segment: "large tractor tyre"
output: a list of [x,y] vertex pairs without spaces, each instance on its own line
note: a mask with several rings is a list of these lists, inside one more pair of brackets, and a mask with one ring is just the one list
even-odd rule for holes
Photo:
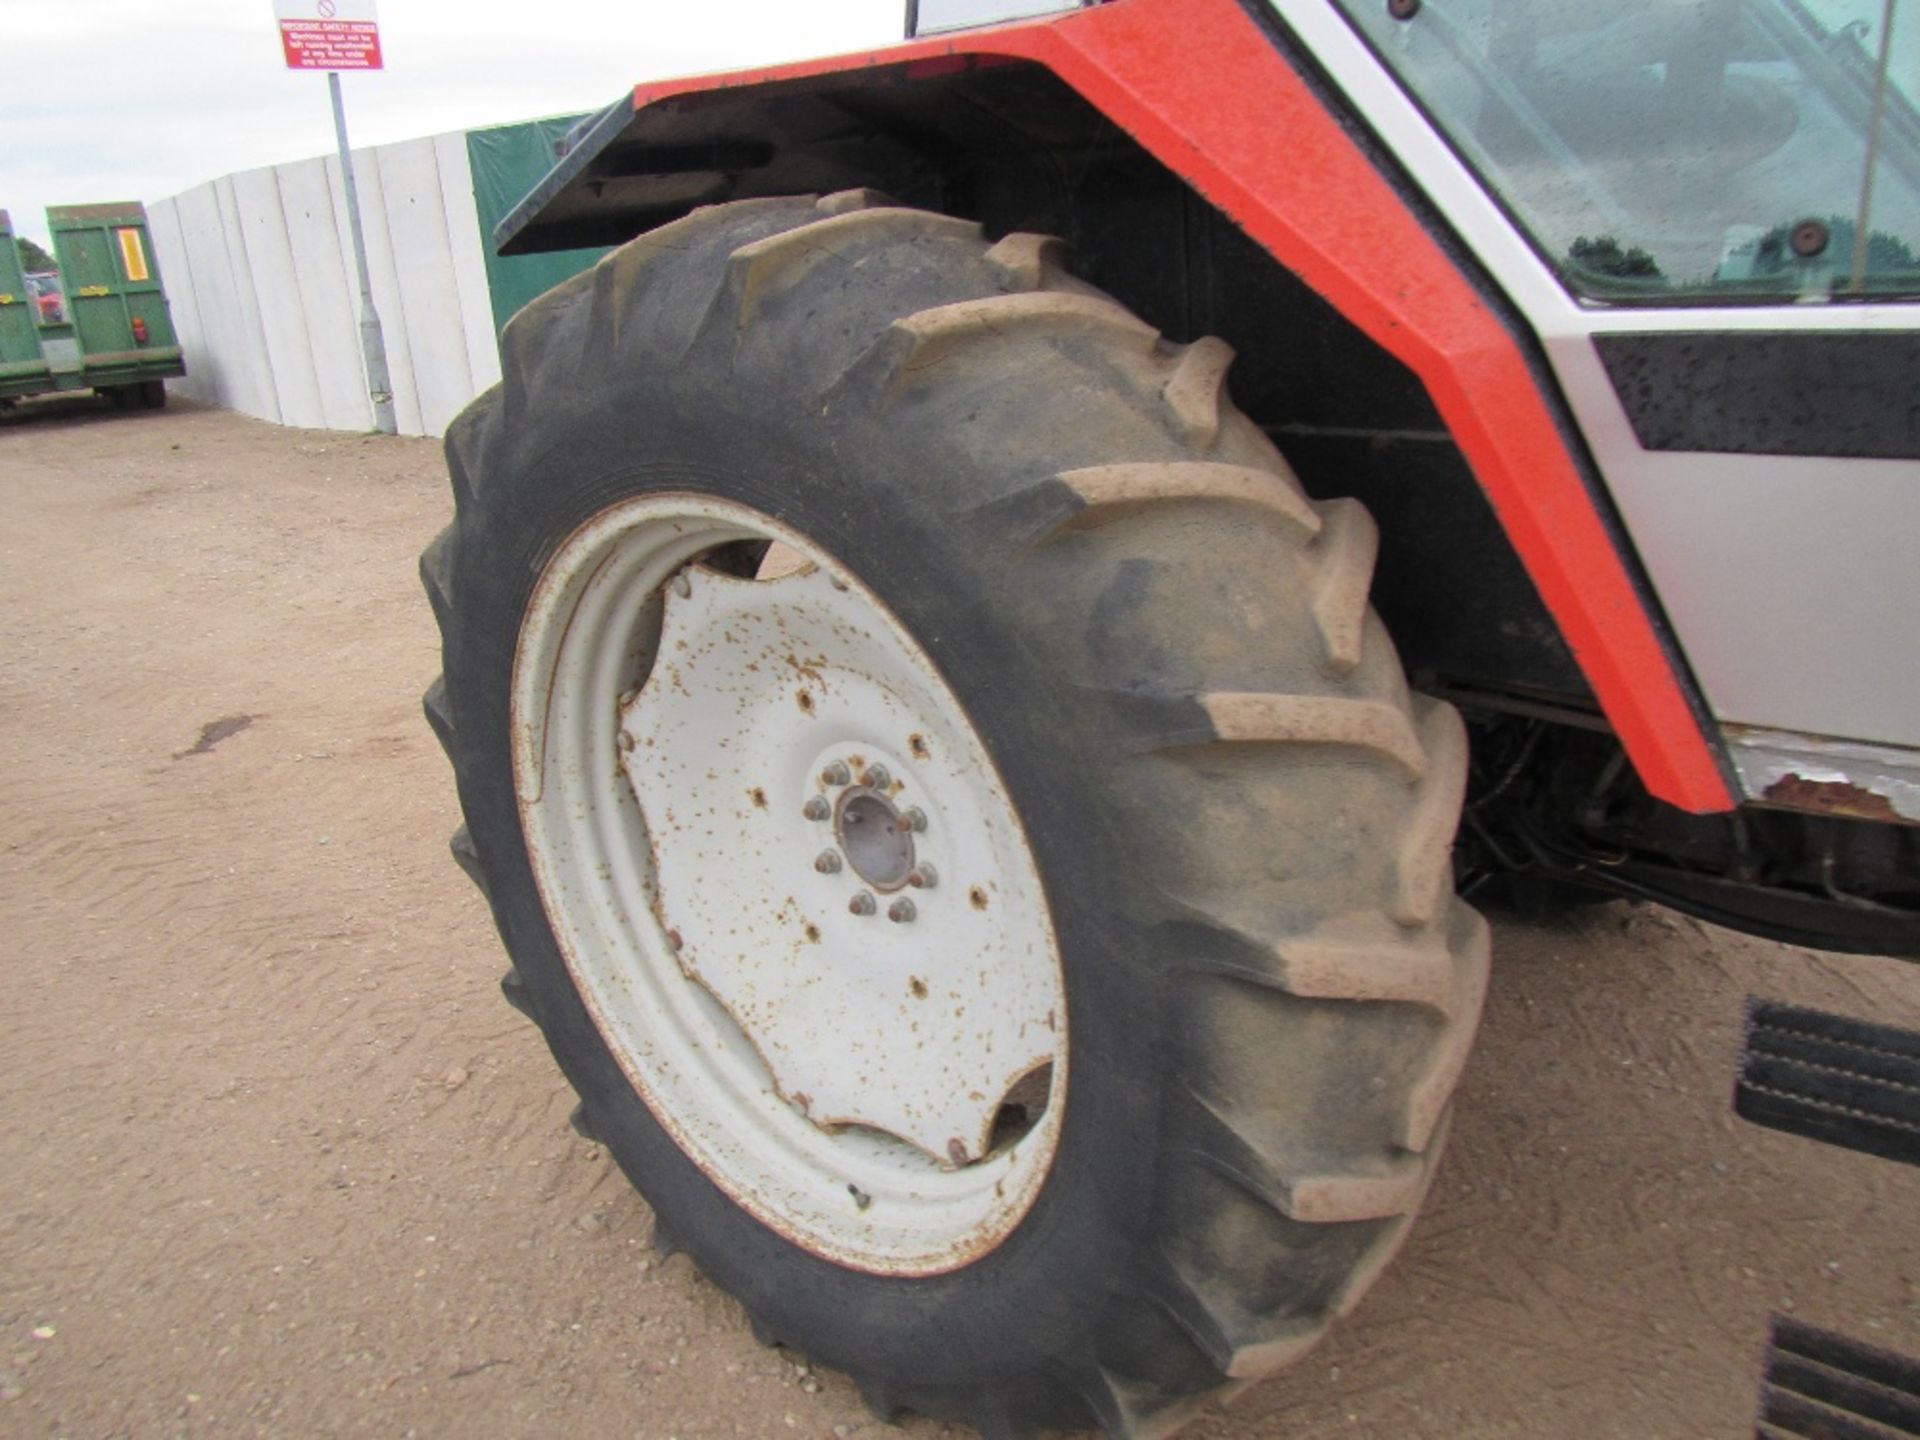
[[421,559],[445,654],[425,708],[453,762],[466,821],[453,849],[485,893],[514,964],[507,980],[581,1098],[581,1117],[652,1204],[658,1234],[744,1303],[758,1333],[853,1374],[874,1409],[966,1420],[990,1437],[1095,1425],[1118,1437],[1163,1436],[1217,1393],[1298,1360],[1363,1292],[1400,1241],[1432,1174],[1487,980],[1485,925],[1451,895],[1449,853],[1465,780],[1464,729],[1450,707],[1411,694],[1367,596],[1376,532],[1359,504],[1309,501],[1267,439],[1227,401],[1223,343],[1176,345],[1061,268],[1059,242],[1021,233],[987,244],[977,226],[857,192],[710,207],[628,244],[520,313],[505,332],[505,380],[458,419],[447,440],[456,518]]

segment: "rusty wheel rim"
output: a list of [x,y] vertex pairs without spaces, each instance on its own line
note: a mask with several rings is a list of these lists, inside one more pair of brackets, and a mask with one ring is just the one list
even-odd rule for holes
[[1011,1233],[1037,1197],[1055,1153],[1067,1098],[1065,979],[1044,889],[1020,817],[980,735],[937,667],[880,599],[828,553],[768,516],[712,497],[667,494],[624,501],[586,523],[559,548],[531,598],[516,649],[512,699],[515,785],[534,876],[560,953],[588,1011],[642,1101],[685,1153],[737,1203],[795,1244],[849,1268],[902,1276],[942,1273],[979,1259]]

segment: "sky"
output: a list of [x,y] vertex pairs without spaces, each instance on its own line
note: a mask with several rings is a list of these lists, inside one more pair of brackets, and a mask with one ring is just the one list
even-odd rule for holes
[[[16,231],[45,243],[48,204],[165,198],[227,173],[331,152],[335,145],[324,76],[285,70],[271,0],[0,0],[0,24],[12,56],[0,94],[0,207],[10,211]],[[351,142],[356,147],[603,106],[636,82],[869,48],[895,41],[903,33],[903,0],[378,0],[385,71],[342,76]]]

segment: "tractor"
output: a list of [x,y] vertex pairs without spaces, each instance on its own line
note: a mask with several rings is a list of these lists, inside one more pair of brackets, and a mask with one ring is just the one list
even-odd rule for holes
[[[455,518],[421,558],[445,661],[424,708],[452,762],[464,817],[452,851],[485,895],[511,961],[503,989],[537,1024],[598,1137],[654,1209],[657,1235],[742,1302],[760,1333],[852,1374],[877,1414],[921,1411],[1003,1438],[1086,1428],[1143,1440],[1305,1355],[1389,1263],[1432,1180],[1489,978],[1488,927],[1469,900],[1548,906],[1623,895],[1801,946],[1920,959],[1920,566],[1920,17],[1911,0],[918,0],[898,47],[747,73],[647,83],[586,123],[494,238],[501,253],[618,246],[514,317],[503,334],[503,377],[447,434]],[[1755,1000],[1735,1093],[1749,1119],[1901,1160],[1920,1160],[1920,1035]],[[1766,1393],[1771,1434],[1819,1434],[1914,1370],[1851,1341],[1780,1323]]]

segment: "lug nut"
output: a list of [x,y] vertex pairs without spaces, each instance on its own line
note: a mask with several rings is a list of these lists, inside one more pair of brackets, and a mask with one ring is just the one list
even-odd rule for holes
[[873,896],[864,890],[855,894],[849,902],[848,908],[851,913],[858,916],[869,916],[875,913],[876,903]]
[[809,799],[803,807],[803,813],[808,820],[818,822],[827,820],[831,813],[831,805],[823,796],[816,796]]
[[887,912],[890,920],[896,923],[911,923],[916,917],[916,908],[911,900],[903,897],[894,901]]
[[911,829],[915,832],[924,832],[927,827],[927,815],[918,807],[911,807],[905,812],[904,817]]
[[829,849],[823,851],[815,858],[814,867],[819,873],[826,874],[838,873],[842,867],[841,857],[837,851]]
[[675,574],[672,581],[672,586],[675,594],[681,598],[690,597],[691,589],[690,581],[685,572]]
[[845,786],[851,782],[851,774],[846,764],[835,760],[821,772],[821,782],[830,786]]
[[907,883],[912,887],[924,889],[934,889],[938,882],[937,870],[930,864],[923,863],[917,866],[909,873]]
[[890,785],[891,777],[887,769],[882,765],[876,764],[868,769],[862,778],[862,782],[866,787],[883,791]]

